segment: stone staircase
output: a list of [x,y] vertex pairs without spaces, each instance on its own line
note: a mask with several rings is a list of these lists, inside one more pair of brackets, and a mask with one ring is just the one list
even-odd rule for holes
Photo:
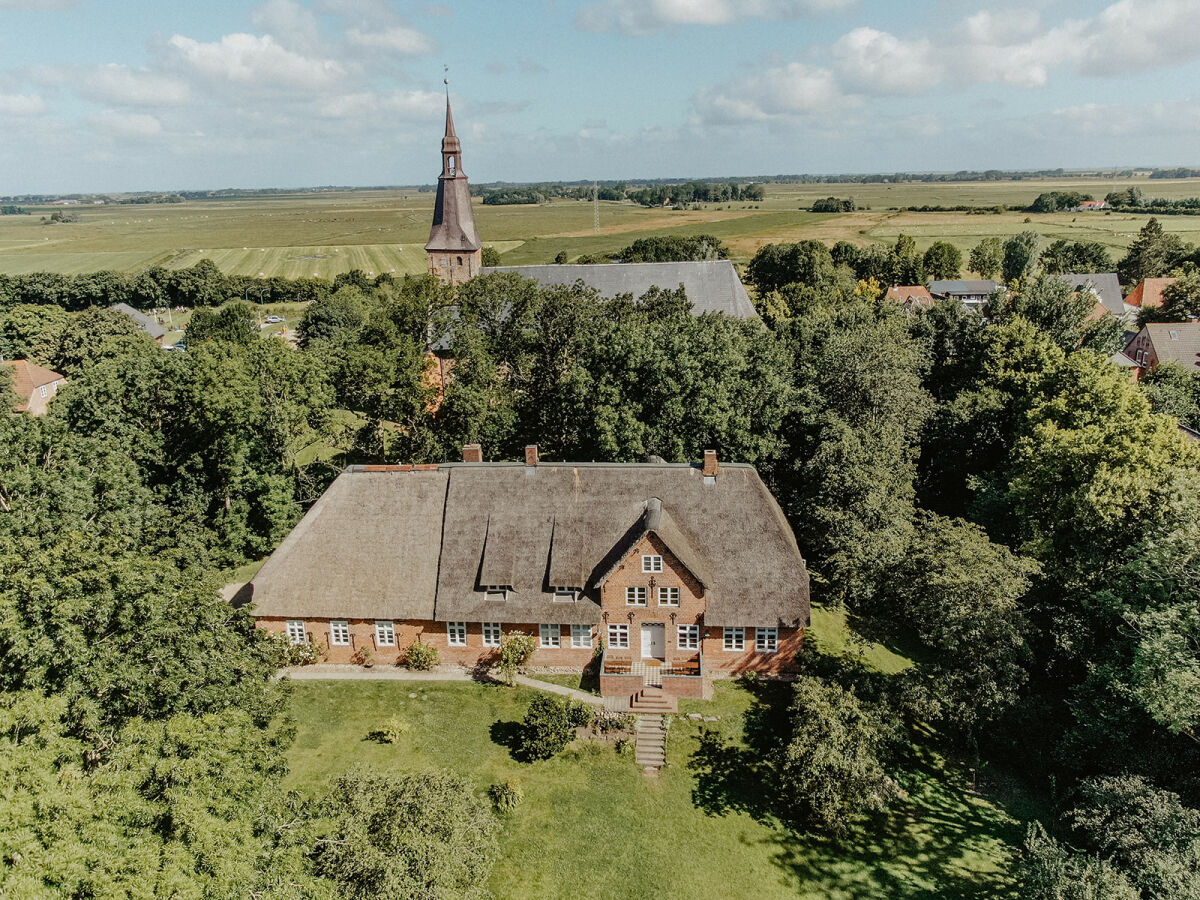
[[662,714],[645,714],[637,716],[636,737],[636,763],[645,770],[659,770],[665,763],[666,731]]

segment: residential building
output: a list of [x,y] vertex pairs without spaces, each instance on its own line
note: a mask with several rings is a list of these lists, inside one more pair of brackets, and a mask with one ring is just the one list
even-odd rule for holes
[[899,303],[907,307],[932,307],[936,302],[928,289],[923,286],[890,286],[885,294],[886,299]]
[[1124,356],[1132,360],[1139,370],[1139,376],[1165,362],[1173,362],[1183,366],[1190,371],[1200,371],[1200,321],[1181,323],[1148,323],[1127,344],[1122,352]]
[[1169,276],[1160,278],[1148,278],[1139,283],[1125,299],[1125,303],[1136,309],[1162,306],[1163,301],[1162,294],[1164,289],[1178,280]]
[[502,634],[521,630],[538,642],[530,665],[579,672],[598,664],[602,694],[631,702],[646,685],[660,686],[670,698],[710,696],[712,679],[752,671],[774,674],[792,671],[809,621],[809,580],[791,527],[752,465],[719,463],[711,450],[701,464],[544,462],[530,446],[524,462],[483,462],[480,445],[467,445],[460,463],[408,466],[352,466],[343,472],[265,564],[246,592],[259,626],[295,641],[320,644],[330,662],[349,663],[363,647],[384,665],[400,661],[415,641],[437,646],[443,661],[473,667],[495,663]]
[[20,398],[20,402],[13,409],[17,412],[26,412],[35,416],[45,414],[49,401],[54,397],[61,386],[66,384],[66,379],[63,375],[25,360],[15,360],[0,363],[11,371],[13,389]]
[[1106,201],[1102,200],[1087,200],[1081,202],[1078,206],[1074,207],[1074,211],[1099,211],[1108,209],[1108,205]]
[[935,299],[950,298],[959,300],[967,308],[974,311],[983,311],[995,291],[1003,289],[1003,285],[991,280],[937,280],[930,283],[928,290]]
[[758,315],[732,263],[726,259],[705,261],[638,263],[622,263],[587,265],[543,265],[491,267],[482,269],[482,274],[497,272],[514,272],[543,286],[569,286],[579,282],[596,290],[601,297],[610,299],[623,294],[640,297],[652,288],[675,289],[682,287],[695,315],[713,312],[721,312],[733,318],[756,319]]
[[109,308],[128,317],[157,344],[161,346],[166,335],[166,329],[153,317],[122,302],[115,304]]
[[1065,273],[1055,276],[1067,282],[1074,292],[1081,293],[1088,290],[1095,296],[1097,301],[1106,311],[1122,321],[1132,321],[1137,309],[1124,303],[1118,275],[1114,272],[1107,273]]
[[479,273],[482,263],[482,245],[476,232],[468,180],[462,165],[462,152],[461,143],[455,132],[447,86],[445,130],[441,150],[443,162],[438,181],[432,226],[426,248],[429,273],[449,284],[457,284],[468,280]]

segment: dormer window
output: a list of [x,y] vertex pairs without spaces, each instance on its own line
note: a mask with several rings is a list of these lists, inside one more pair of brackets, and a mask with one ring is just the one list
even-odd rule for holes
[[577,598],[577,593],[575,590],[566,588],[556,588],[554,591],[554,602],[576,602]]
[[492,602],[504,602],[507,598],[507,588],[500,586],[485,586],[485,600]]
[[663,572],[663,557],[660,555],[654,555],[648,554],[642,556],[642,573],[659,573]]

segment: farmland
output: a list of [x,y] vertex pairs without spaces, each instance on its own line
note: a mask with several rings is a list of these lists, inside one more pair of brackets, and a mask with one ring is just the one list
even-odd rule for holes
[[[744,262],[764,243],[815,238],[830,244],[843,239],[861,244],[893,241],[900,232],[914,236],[920,249],[939,239],[967,249],[984,237],[1034,229],[1047,239],[1096,240],[1120,254],[1147,219],[1145,215],[1063,212],[1054,214],[931,212],[908,212],[904,208],[918,206],[1025,206],[1044,190],[1074,190],[1099,196],[1134,183],[1148,195],[1175,199],[1200,195],[1200,180],[1033,180],[931,184],[769,184],[762,203],[702,204],[698,210],[649,209],[618,202],[600,202],[600,231],[595,233],[591,203],[562,199],[535,206],[475,206],[480,236],[501,253],[504,264],[547,264],[562,250],[570,257],[614,251],[648,235],[712,233],[729,245],[735,261]],[[159,205],[72,206],[78,222],[47,226],[40,221],[50,208],[34,208],[33,215],[0,217],[0,273],[116,271],[136,271],[156,265],[179,269],[209,257],[225,274],[331,277],[354,268],[373,273],[416,273],[425,271],[424,251],[434,194],[413,189],[299,193],[249,200],[215,200]],[[859,209],[852,213],[816,214],[806,211],[814,200],[829,195],[853,198]],[[1163,227],[1192,242],[1200,241],[1200,216],[1163,216]]]

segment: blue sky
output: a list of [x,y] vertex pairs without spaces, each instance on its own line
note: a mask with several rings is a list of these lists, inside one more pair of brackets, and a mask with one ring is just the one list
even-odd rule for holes
[[192,0],[0,0],[0,193],[147,190],[189,188],[430,183],[439,171],[443,65],[447,65],[466,171],[475,182],[1014,168],[1200,165],[1200,0],[1120,0],[1116,3],[1039,0],[583,0],[440,2],[389,0]]

